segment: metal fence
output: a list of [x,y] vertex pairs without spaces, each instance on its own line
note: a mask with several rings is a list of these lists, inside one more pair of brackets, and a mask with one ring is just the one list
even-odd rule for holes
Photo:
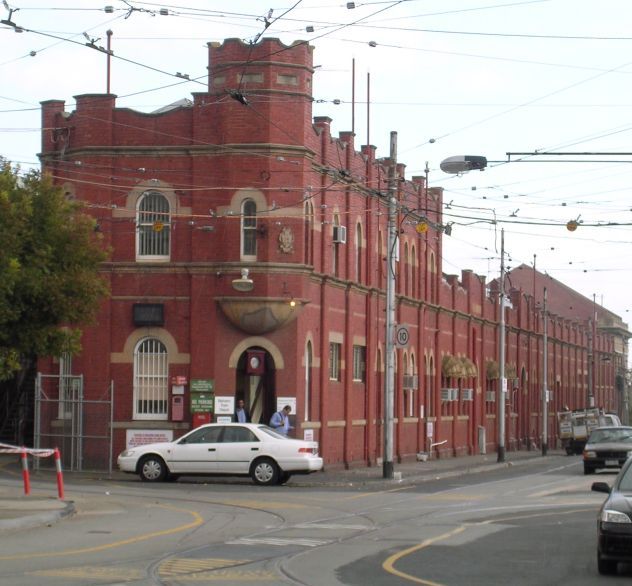
[[86,393],[83,375],[49,375],[38,373],[35,384],[34,419],[34,447],[38,449],[50,449],[59,448],[64,468],[71,471],[94,470],[108,470],[111,474],[112,464],[113,381],[109,383],[103,390],[93,389]]

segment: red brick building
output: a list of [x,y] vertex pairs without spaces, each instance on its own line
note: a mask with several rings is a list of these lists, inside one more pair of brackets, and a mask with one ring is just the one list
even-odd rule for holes
[[[83,374],[84,398],[95,398],[111,385],[114,390],[112,425],[115,455],[137,432],[178,435],[206,418],[230,417],[235,397],[245,397],[254,419],[266,422],[279,405],[292,404],[296,436],[314,435],[328,465],[376,464],[381,457],[384,380],[388,159],[377,159],[373,145],[355,146],[352,132],[331,136],[331,118],[312,118],[312,47],[300,42],[287,46],[272,38],[251,46],[233,39],[209,46],[208,91],[194,94],[193,98],[149,114],[116,107],[116,95],[101,94],[76,95],[76,109],[66,113],[64,101],[43,101],[42,165],[71,196],[86,202],[113,254],[102,270],[112,289],[95,326],[85,329],[82,354],[70,360],[41,362],[43,372]],[[409,325],[410,343],[396,355],[395,454],[397,460],[425,450],[441,457],[495,449],[498,376],[498,304],[482,277],[465,270],[460,277],[442,273],[442,191],[425,185],[423,176],[405,180],[405,165],[398,164],[397,323]],[[529,294],[514,290],[507,314],[507,376],[512,379],[507,431],[508,449],[528,446],[540,436],[542,317]],[[580,373],[587,371],[588,326],[584,315],[576,320],[560,317],[549,331],[549,363],[564,392],[554,394],[554,405],[583,406],[584,388],[575,385]],[[606,371],[594,391],[600,406],[616,408],[613,371]],[[607,354],[616,352],[613,332],[597,329],[594,344]],[[101,451],[85,449],[84,456],[102,462],[108,457]]]

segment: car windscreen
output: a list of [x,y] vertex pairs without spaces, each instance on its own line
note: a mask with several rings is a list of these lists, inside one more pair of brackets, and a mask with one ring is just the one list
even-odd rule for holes
[[273,429],[269,427],[264,425],[261,425],[256,428],[260,431],[276,439],[280,439],[285,440],[289,439],[288,437],[277,432]]
[[613,428],[609,429],[604,429],[594,430],[589,437],[588,443],[632,443],[632,429],[624,429]]

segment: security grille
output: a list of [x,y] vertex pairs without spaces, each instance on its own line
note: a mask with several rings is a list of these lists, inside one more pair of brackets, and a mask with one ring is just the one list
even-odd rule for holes
[[169,256],[170,252],[170,208],[168,200],[159,192],[147,192],[142,198],[139,204],[137,221],[138,239],[138,256],[150,258],[164,258]]

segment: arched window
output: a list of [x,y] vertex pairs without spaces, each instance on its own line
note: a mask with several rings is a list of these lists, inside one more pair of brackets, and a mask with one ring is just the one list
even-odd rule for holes
[[241,218],[241,256],[250,258],[255,257],[257,253],[256,244],[257,225],[256,212],[257,214],[256,203],[251,199],[247,199],[242,203]]
[[134,384],[133,388],[134,404],[134,419],[154,419],[167,420],[168,378],[168,357],[166,347],[160,340],[153,338],[145,338],[138,343],[134,352]]
[[427,365],[426,376],[426,396],[427,400],[426,405],[426,417],[430,417],[434,416],[434,391],[435,387],[434,382],[434,361],[432,355],[428,361]]
[[428,279],[430,283],[430,303],[437,303],[436,288],[437,282],[436,267],[434,253],[431,253],[429,270]]
[[418,278],[416,270],[417,261],[416,252],[416,248],[413,243],[411,250],[411,295],[416,298],[418,297]]
[[408,377],[408,382],[405,397],[405,416],[410,417],[415,417],[415,394],[417,389],[415,384],[417,380],[415,376],[416,371],[414,354],[410,354],[409,368],[407,373]]
[[359,222],[356,225],[355,241],[356,263],[356,280],[359,284],[362,279],[362,226]]
[[383,288],[384,272],[384,263],[385,263],[383,247],[383,235],[381,230],[378,231],[377,252],[377,284],[378,288]]
[[137,259],[148,260],[168,260],[170,255],[170,203],[162,193],[155,191],[144,192],[138,201],[136,222],[137,228]]
[[404,260],[402,268],[404,280],[404,284],[402,293],[407,296],[409,295],[409,270],[410,266],[409,261],[410,261],[409,256],[409,247],[407,241],[404,246]]

